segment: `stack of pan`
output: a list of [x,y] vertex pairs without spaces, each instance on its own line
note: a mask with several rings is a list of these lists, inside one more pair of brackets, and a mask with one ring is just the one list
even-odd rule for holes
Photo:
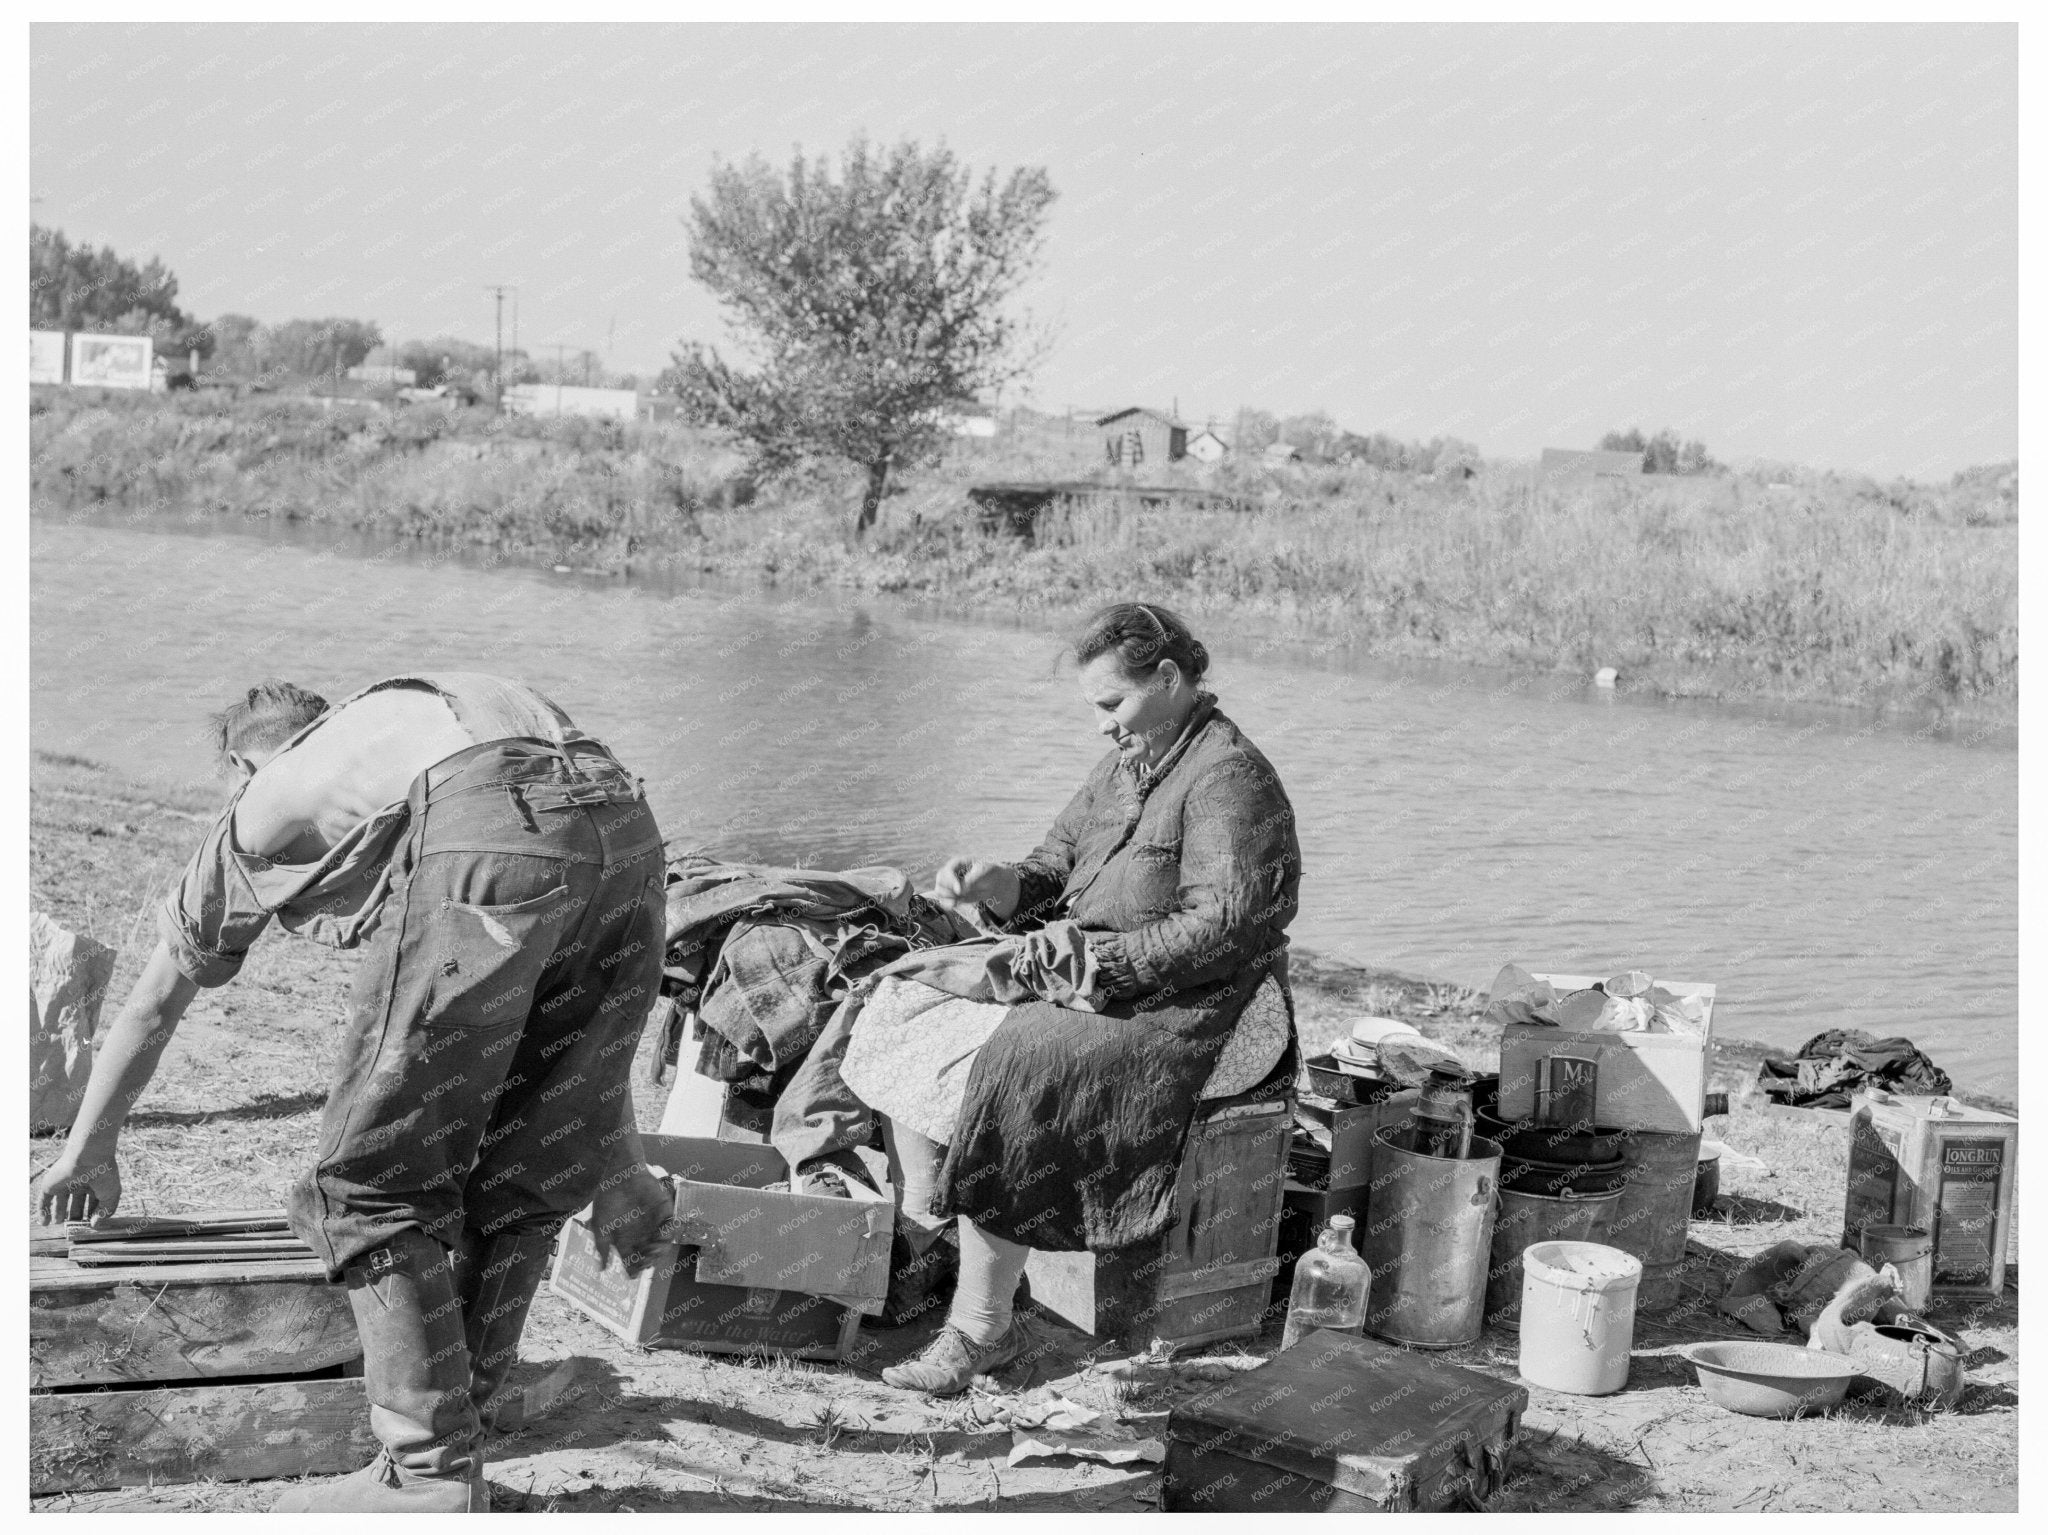
[[1518,1320],[1523,1276],[1522,1254],[1527,1247],[1545,1241],[1605,1242],[1630,1177],[1625,1159],[1626,1134],[1587,1127],[1561,1127],[1500,1119],[1486,1080],[1475,1093],[1475,1133],[1501,1144],[1500,1195],[1489,1266],[1485,1315],[1489,1323],[1513,1325]]

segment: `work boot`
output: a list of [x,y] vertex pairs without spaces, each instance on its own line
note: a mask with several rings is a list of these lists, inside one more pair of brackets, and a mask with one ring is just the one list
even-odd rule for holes
[[417,1227],[408,1227],[346,1267],[343,1274],[363,1351],[363,1374],[372,1430],[384,1448],[372,1464],[341,1481],[293,1488],[273,1505],[274,1511],[395,1512],[487,1511],[478,1419],[471,1398],[471,1368],[454,1268],[449,1251]]
[[493,1425],[497,1395],[517,1361],[520,1338],[535,1293],[547,1271],[555,1235],[554,1228],[507,1232],[488,1237],[465,1231],[458,1269],[466,1343],[471,1365],[471,1398],[483,1426]]
[[961,1331],[948,1323],[917,1358],[881,1371],[883,1383],[900,1389],[919,1390],[942,1398],[963,1393],[977,1375],[988,1374],[1014,1361],[1022,1351],[1024,1340],[1021,1329],[1013,1322],[1001,1338],[988,1345],[976,1345]]

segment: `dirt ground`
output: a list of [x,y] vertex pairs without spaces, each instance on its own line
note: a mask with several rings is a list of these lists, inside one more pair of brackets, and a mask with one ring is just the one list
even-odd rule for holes
[[[1141,1436],[1160,1437],[1173,1402],[1278,1349],[1279,1308],[1259,1338],[1162,1361],[1120,1359],[1045,1313],[1028,1313],[1028,1357],[965,1400],[938,1403],[881,1385],[879,1369],[921,1347],[937,1319],[898,1330],[864,1330],[857,1359],[844,1366],[634,1350],[545,1289],[536,1304],[516,1378],[537,1416],[489,1446],[494,1503],[503,1511],[1006,1510],[1142,1512],[1159,1506],[1156,1467],[1101,1465],[1071,1457],[1008,1464],[1013,1439],[1001,1411],[1042,1386],[1118,1416]],[[1710,1404],[1676,1349],[1693,1340],[1744,1335],[1712,1311],[1712,1299],[1742,1258],[1785,1238],[1828,1242],[1838,1237],[1846,1150],[1839,1126],[1770,1116],[1742,1100],[1708,1134],[1763,1166],[1724,1163],[1720,1215],[1692,1226],[1687,1299],[1669,1313],[1639,1315],[1629,1386],[1611,1398],[1578,1398],[1535,1388],[1498,1510],[2009,1510],[2017,1508],[2017,1269],[1998,1301],[1937,1304],[1933,1316],[1964,1338],[1971,1386],[1958,1408],[1930,1413],[1854,1396],[1838,1411],[1788,1422],[1741,1418]],[[237,984],[199,996],[123,1143],[124,1210],[141,1214],[280,1204],[314,1137],[353,958],[276,936],[258,945]],[[32,766],[31,885],[33,908],[121,948],[109,1016],[153,943],[152,904],[179,870],[215,801],[199,790],[143,790],[87,763],[38,753]],[[1365,1012],[1403,1016],[1483,1060],[1472,992],[1306,962],[1295,967],[1303,1033],[1315,1040]],[[36,1510],[257,1510],[277,1495],[277,1483],[207,1483],[36,1498]],[[1501,1330],[1444,1357],[1507,1379],[1515,1376],[1516,1338]],[[643,1126],[657,1122],[666,1090],[648,1082],[645,1051],[635,1076]],[[1716,1063],[1721,1085],[1737,1086],[1753,1068],[1753,1053],[1730,1046]],[[55,1138],[29,1140],[31,1177],[56,1154]]]

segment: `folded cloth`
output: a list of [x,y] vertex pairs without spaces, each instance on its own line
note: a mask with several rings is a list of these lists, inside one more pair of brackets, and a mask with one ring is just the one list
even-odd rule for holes
[[673,985],[703,982],[715,961],[720,937],[741,916],[770,920],[795,919],[830,927],[849,921],[903,937],[913,943],[946,943],[973,933],[968,920],[917,894],[902,871],[882,865],[835,871],[728,862],[696,852],[672,860],[667,869],[665,892],[665,971]]
[[1078,1011],[1097,1012],[1107,1002],[1101,966],[1089,949],[1089,936],[1072,920],[1060,920],[1021,935],[980,939],[915,951],[881,968],[876,975],[916,980],[955,996],[981,1002],[1020,1003],[1036,1000]]

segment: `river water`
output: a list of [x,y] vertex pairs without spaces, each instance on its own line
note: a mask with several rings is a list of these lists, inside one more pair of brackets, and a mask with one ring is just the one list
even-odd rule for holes
[[[1485,988],[1503,961],[1570,974],[1642,968],[1663,979],[1717,984],[1716,1032],[1790,1045],[1835,1025],[1912,1036],[1966,1089],[2017,1095],[2017,756],[2008,731],[1978,743],[1812,715],[1787,717],[1617,698],[1553,679],[1516,683],[1460,671],[1422,677],[1248,644],[1210,626],[1221,706],[1266,750],[1292,794],[1306,866],[1296,943],[1330,956]],[[207,778],[202,716],[248,680],[280,675],[336,698],[363,681],[406,670],[490,670],[532,681],[642,773],[672,848],[821,867],[895,863],[921,881],[954,852],[1009,859],[1029,851],[1104,748],[1047,631],[926,615],[878,601],[678,588],[471,563],[315,535],[37,518],[30,523],[33,745],[84,756],[159,785]]]

